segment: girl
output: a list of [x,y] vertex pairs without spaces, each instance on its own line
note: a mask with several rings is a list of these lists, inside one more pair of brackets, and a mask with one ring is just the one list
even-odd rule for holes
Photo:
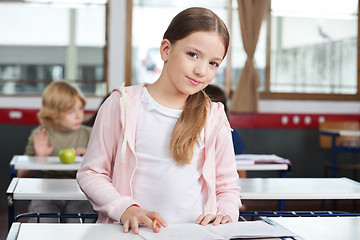
[[[78,156],[85,153],[88,141],[90,137],[91,128],[82,125],[84,114],[84,107],[86,103],[85,95],[76,87],[65,81],[55,81],[48,85],[43,93],[42,100],[42,106],[38,114],[41,125],[34,129],[29,137],[25,151],[25,155],[36,156],[57,156],[60,150],[66,148],[75,148]],[[30,203],[29,212],[46,213],[94,213],[91,204],[87,201],[43,201],[35,200]],[[50,178],[76,178],[76,171],[43,171],[38,173],[41,177]],[[36,172],[25,170],[19,170],[18,177],[32,177]],[[40,222],[57,222],[56,218],[43,218]],[[76,219],[68,219],[65,221],[71,221]],[[30,222],[34,220],[30,218]]]
[[143,224],[158,232],[160,227],[165,227],[169,223],[177,223],[194,222],[205,225],[211,222],[215,225],[238,220],[240,203],[239,188],[236,183],[237,178],[236,165],[229,124],[222,104],[212,103],[202,90],[212,81],[227,51],[229,43],[229,36],[226,26],[218,16],[208,9],[200,8],[190,8],[181,12],[173,19],[165,33],[160,48],[161,57],[164,62],[163,70],[158,80],[153,84],[132,86],[115,90],[100,108],[82,165],[77,175],[79,185],[99,214],[98,223],[122,223],[124,232],[132,228],[134,233],[139,233],[139,224]]

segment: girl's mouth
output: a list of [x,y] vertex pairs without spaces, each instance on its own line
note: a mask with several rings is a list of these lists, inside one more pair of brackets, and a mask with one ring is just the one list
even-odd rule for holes
[[188,77],[189,80],[192,85],[196,86],[200,84],[202,82],[197,81],[194,79]]

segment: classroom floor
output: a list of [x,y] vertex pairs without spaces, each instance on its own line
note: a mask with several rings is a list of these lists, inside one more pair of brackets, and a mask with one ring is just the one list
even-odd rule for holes
[[[318,200],[308,200],[304,201],[298,200],[289,200],[285,202],[285,210],[290,211],[290,210],[297,211],[323,211],[332,209],[332,201],[328,200],[324,201]],[[246,211],[273,211],[278,209],[278,201],[274,200],[269,201],[259,200],[243,200],[243,203],[246,207]],[[360,200],[355,201],[353,200],[337,200],[338,206],[337,211],[352,212],[360,212]],[[8,218],[7,212],[8,210],[6,206],[4,207],[0,207],[0,222],[2,223],[0,226],[0,240],[5,240],[8,232],[7,226]],[[24,206],[18,209],[18,213],[26,211],[26,209]]]

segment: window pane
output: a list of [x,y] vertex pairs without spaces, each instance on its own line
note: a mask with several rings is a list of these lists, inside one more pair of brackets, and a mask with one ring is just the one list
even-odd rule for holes
[[[215,1],[200,0],[188,1],[162,0],[164,1],[149,1],[133,0],[132,52],[133,61],[132,78],[133,76],[132,84],[145,83],[143,82],[151,83],[157,80],[161,72],[163,65],[159,51],[160,44],[164,33],[169,25],[172,18],[183,9],[194,6],[205,7],[210,9],[216,13],[226,24],[227,22],[227,0]],[[224,86],[224,69],[226,65],[226,59],[225,59],[218,70],[213,83],[214,83]]]
[[275,92],[323,93],[355,94],[357,90],[357,46],[358,24],[357,16],[358,6],[358,0],[352,0],[337,1],[321,0],[314,1],[306,0],[294,0],[290,1],[282,0],[272,0],[271,39],[271,84],[270,91]]
[[59,1],[38,3],[0,2],[0,94],[11,94],[22,93],[26,94],[41,93],[48,83],[55,80],[64,79],[75,81],[85,93],[105,95],[104,68],[105,22],[105,1],[99,4],[89,0],[82,3],[67,3]]

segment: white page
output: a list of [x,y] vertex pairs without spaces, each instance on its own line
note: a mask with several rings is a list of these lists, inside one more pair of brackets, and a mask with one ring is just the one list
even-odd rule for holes
[[202,226],[198,224],[190,223],[183,224],[175,224],[169,225],[165,228],[161,228],[159,233],[156,233],[151,229],[147,227],[140,227],[139,235],[148,240],[183,240],[187,239],[206,240],[221,240],[225,239],[221,237],[212,232],[207,230],[206,226]]
[[192,223],[168,225],[166,228],[161,228],[160,233],[155,233],[150,229],[146,227],[141,228],[139,235],[148,240],[182,240],[186,239],[207,240],[220,240],[234,238],[258,238],[292,236],[296,236],[295,234],[283,228],[279,228],[260,220],[256,221],[233,222],[214,226],[211,224],[204,226]]
[[269,224],[263,221],[257,220],[259,221],[254,221],[232,222],[215,226],[210,224],[206,226],[207,229],[217,234],[217,235],[222,236],[226,239],[235,238],[252,238],[273,237],[296,236],[295,234],[283,228],[279,228],[275,226]]
[[263,162],[270,162],[279,163],[290,164],[290,162],[289,160],[278,156],[274,154],[239,154],[235,156],[237,161],[251,161],[258,162],[256,161]]

